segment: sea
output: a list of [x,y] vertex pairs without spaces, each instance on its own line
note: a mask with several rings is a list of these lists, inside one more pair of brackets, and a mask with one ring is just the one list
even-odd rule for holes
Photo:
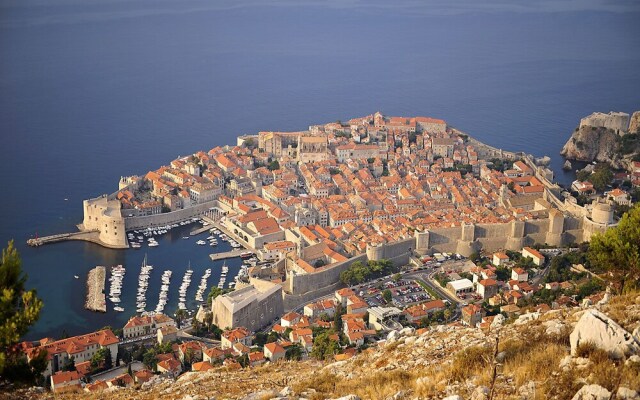
[[[109,250],[90,243],[66,242],[31,249],[25,245],[30,237],[73,231],[82,219],[82,199],[116,191],[120,176],[145,173],[181,156],[236,142],[236,136],[266,130],[303,130],[309,126],[380,112],[390,115],[437,117],[493,146],[549,157],[558,181],[567,185],[574,175],[562,171],[559,151],[583,116],[596,112],[640,110],[640,11],[636,2],[515,2],[359,1],[250,1],[146,0],[6,0],[0,3],[0,170],[3,178],[0,193],[0,246],[13,239],[22,257],[28,288],[34,288],[45,303],[40,318],[25,337],[29,339],[79,334],[106,326],[122,327],[134,309],[137,278],[144,255],[154,267],[147,299],[148,309],[156,304],[162,270],[173,270],[167,314],[176,311],[178,286],[188,265],[194,269],[190,299],[205,268],[214,270],[208,285],[216,286],[223,261],[211,262],[208,253],[227,250],[223,241],[216,249],[181,238],[194,226],[178,228],[160,238],[158,248]],[[83,309],[86,273],[95,265],[127,267],[122,298],[125,312],[92,313]],[[227,260],[232,278],[240,266],[240,259]]]

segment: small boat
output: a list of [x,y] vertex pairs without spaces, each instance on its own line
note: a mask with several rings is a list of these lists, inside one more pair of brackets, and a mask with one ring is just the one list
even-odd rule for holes
[[120,307],[114,307],[114,310],[120,312],[124,312],[124,308]]
[[150,247],[155,247],[159,246],[159,243],[155,242],[149,242],[148,245]]
[[243,259],[247,259],[251,258],[254,254],[250,252],[242,252],[240,255],[241,258]]
[[204,245],[207,243],[203,240],[199,240],[195,243],[197,244],[200,245]]
[[181,238],[186,240],[190,238],[189,236],[184,236]]
[[75,279],[79,279],[79,276],[78,275],[74,275],[74,276]]

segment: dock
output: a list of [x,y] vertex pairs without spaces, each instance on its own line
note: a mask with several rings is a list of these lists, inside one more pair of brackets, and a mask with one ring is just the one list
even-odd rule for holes
[[106,312],[106,297],[104,291],[105,287],[106,269],[104,266],[98,266],[89,271],[87,279],[87,298],[85,304],[85,308],[91,311]]
[[248,250],[242,249],[238,249],[230,251],[227,252],[210,254],[210,257],[212,261],[213,261],[232,258],[241,256],[240,255],[240,254],[245,252]]
[[211,225],[208,225],[194,230],[190,232],[190,236],[194,236],[202,233],[208,231],[213,228]]

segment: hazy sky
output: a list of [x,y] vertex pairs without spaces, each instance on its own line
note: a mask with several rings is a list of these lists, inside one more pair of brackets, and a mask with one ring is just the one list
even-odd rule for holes
[[471,13],[546,13],[596,11],[619,13],[630,12],[640,12],[640,1],[634,0],[492,0],[485,1],[471,0],[339,0],[267,0],[263,1],[249,0],[221,0],[217,1],[201,0],[93,0],[89,2],[85,0],[3,0],[0,4],[0,26],[5,27],[62,23],[77,23],[124,18],[132,18],[152,15],[175,14],[234,9],[249,7],[283,7],[290,8],[315,7],[343,12],[371,13],[388,12],[394,14],[422,16],[429,15],[451,15]]

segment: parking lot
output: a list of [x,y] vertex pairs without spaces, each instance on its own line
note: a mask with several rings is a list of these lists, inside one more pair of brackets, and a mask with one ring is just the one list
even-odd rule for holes
[[[431,300],[432,298],[418,283],[413,280],[407,279],[401,279],[397,281],[390,280],[380,280],[361,285],[353,289],[366,301],[369,306],[394,306],[403,309],[409,306]],[[391,303],[386,303],[383,297],[383,292],[388,289],[391,293],[392,297]]]

